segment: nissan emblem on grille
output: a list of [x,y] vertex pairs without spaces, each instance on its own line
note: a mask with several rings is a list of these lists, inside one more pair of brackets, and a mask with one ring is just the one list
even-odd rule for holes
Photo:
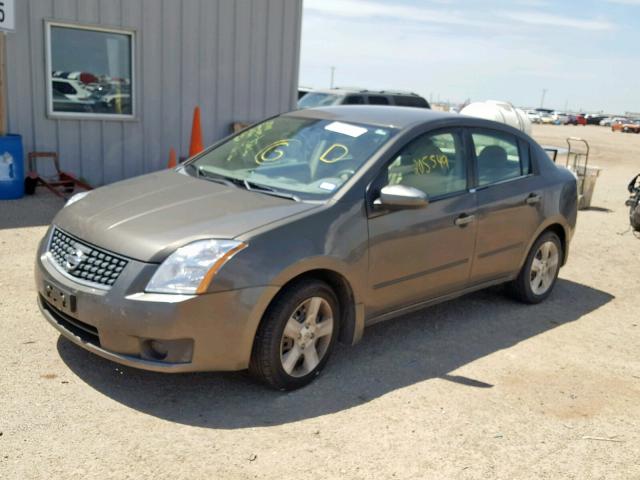
[[65,260],[64,267],[69,272],[74,270],[86,259],[86,255],[80,248],[76,246],[76,250],[72,253],[65,254],[64,259]]
[[107,288],[113,285],[128,263],[127,260],[112,253],[92,246],[67,234],[55,227],[51,237],[48,250],[55,266],[61,271],[73,277],[79,281]]

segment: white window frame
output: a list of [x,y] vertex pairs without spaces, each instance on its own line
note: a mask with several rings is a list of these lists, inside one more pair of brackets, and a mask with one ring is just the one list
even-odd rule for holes
[[[137,89],[136,66],[136,30],[122,27],[108,27],[92,24],[82,24],[71,22],[62,22],[54,20],[45,20],[45,56],[46,58],[45,85],[47,100],[47,117],[55,119],[96,120],[106,120],[119,121],[136,120],[137,116]],[[80,112],[60,112],[54,111],[53,106],[52,78],[51,31],[51,27],[59,27],[98,32],[114,33],[130,36],[131,86],[131,106],[132,110],[131,114],[88,113]]]

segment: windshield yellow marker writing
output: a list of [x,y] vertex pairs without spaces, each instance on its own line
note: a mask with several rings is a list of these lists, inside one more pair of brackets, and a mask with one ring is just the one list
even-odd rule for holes
[[[325,163],[331,164],[343,159],[347,156],[349,152],[348,148],[344,145],[336,143],[332,145],[320,156],[319,160]],[[332,159],[327,158],[331,152],[337,149],[341,149],[342,153],[335,158],[330,158]]]
[[[267,146],[258,152],[255,156],[255,160],[258,165],[267,162],[275,162],[279,160],[283,157],[285,152],[278,147],[286,147],[290,145],[291,140],[287,139],[283,139],[272,143]],[[277,156],[274,157],[268,156],[273,153]]]

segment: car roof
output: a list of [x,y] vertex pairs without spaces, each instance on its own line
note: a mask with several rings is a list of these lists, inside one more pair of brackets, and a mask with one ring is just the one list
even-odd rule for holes
[[337,106],[320,107],[293,111],[285,115],[301,117],[323,119],[359,123],[404,129],[415,124],[453,118],[470,118],[465,116],[423,108],[392,106],[364,105],[357,105],[351,106],[343,105]]
[[372,90],[354,87],[350,88],[348,87],[335,87],[337,88],[323,89],[310,89],[308,93],[319,93],[340,95],[355,94],[385,95],[411,97],[422,97],[416,93],[407,91],[395,90]]

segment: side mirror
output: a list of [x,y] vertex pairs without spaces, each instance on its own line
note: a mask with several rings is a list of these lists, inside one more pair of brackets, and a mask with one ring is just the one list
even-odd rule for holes
[[426,194],[420,190],[406,185],[387,185],[381,189],[380,196],[374,203],[374,204],[386,207],[398,209],[409,208],[421,208],[428,205],[428,198]]

